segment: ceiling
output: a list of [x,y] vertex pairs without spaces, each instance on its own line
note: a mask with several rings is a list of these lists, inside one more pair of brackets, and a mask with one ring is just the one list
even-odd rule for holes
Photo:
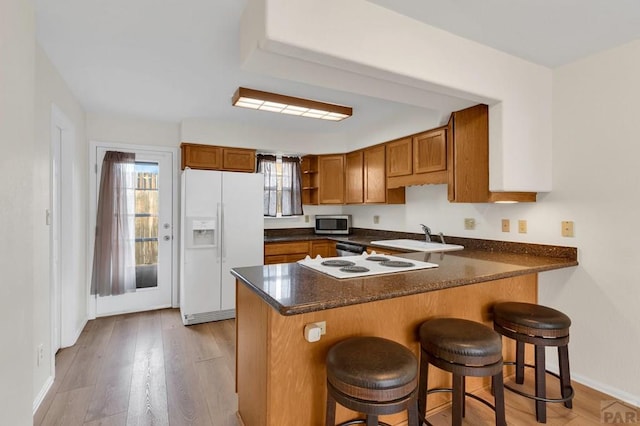
[[[206,118],[310,132],[355,132],[391,118],[419,112],[417,107],[341,91],[336,91],[252,73],[241,69],[239,49],[239,19],[248,0],[168,0],[160,2],[156,0],[35,0],[38,41],[86,111],[177,122],[185,118]],[[531,0],[368,0],[371,2],[421,21],[551,68],[640,37],[640,0],[558,0],[543,2]],[[230,107],[230,99],[237,86],[247,87],[348,105],[354,108],[354,116],[339,123],[279,115]]]

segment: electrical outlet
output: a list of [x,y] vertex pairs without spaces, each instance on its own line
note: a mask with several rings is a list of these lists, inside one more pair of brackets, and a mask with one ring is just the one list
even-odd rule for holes
[[465,218],[464,221],[464,226],[465,230],[474,230],[476,225],[475,220],[474,218]]
[[374,215],[373,218],[373,223],[375,224],[379,224],[380,217],[378,216],[380,215]]
[[518,232],[521,233],[527,233],[527,221],[525,220],[519,220],[518,223]]
[[572,221],[562,221],[561,235],[564,237],[574,237],[574,222]]
[[508,219],[502,219],[501,224],[502,228],[502,232],[510,232],[510,220]]
[[309,215],[305,215],[304,218],[305,223],[309,223],[310,220]]

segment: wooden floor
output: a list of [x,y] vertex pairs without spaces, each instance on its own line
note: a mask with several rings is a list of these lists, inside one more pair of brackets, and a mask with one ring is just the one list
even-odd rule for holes
[[[165,310],[102,318],[88,322],[75,346],[61,350],[56,357],[56,381],[34,417],[34,425],[93,425],[113,426],[124,425],[194,425],[237,426],[241,423],[236,419],[237,399],[234,391],[235,325],[233,320],[214,322],[186,327],[181,324],[178,310]],[[573,410],[566,409],[560,404],[548,404],[548,425],[600,425],[600,412],[601,402],[611,401],[611,397],[573,383],[576,390]],[[507,420],[510,425],[535,425],[534,402],[506,391]],[[481,404],[469,400],[464,425],[493,425],[493,412]],[[450,425],[451,419],[447,410],[430,415],[429,420],[435,426]],[[548,383],[550,396],[557,395],[556,382],[551,378]],[[481,396],[492,399],[487,392],[483,391]]]

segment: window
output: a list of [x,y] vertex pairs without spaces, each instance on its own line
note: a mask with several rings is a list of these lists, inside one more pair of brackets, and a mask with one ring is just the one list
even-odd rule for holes
[[158,239],[158,163],[135,161],[136,180],[135,201],[135,246],[136,268],[136,288],[157,287]]
[[300,162],[300,158],[260,154],[258,157],[258,172],[264,173],[264,216],[273,217],[281,217],[297,215],[302,215]]

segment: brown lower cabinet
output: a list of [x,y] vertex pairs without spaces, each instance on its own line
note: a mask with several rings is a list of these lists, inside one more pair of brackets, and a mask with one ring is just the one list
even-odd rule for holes
[[319,255],[323,257],[336,257],[336,242],[328,239],[321,240],[280,242],[265,243],[264,248],[264,264],[292,263],[304,259],[308,254],[312,257]]

